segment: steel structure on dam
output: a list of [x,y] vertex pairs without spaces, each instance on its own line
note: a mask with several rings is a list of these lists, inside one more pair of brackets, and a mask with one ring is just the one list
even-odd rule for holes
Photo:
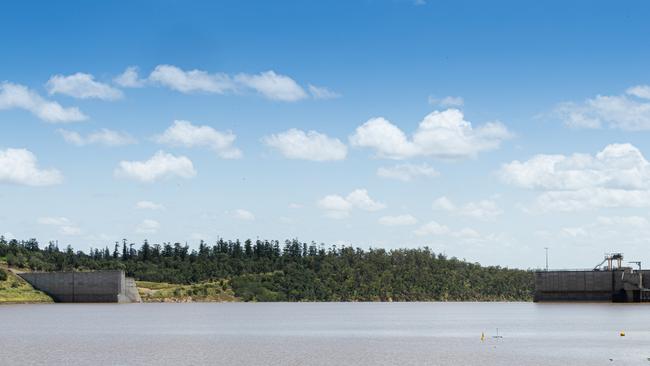
[[125,277],[124,271],[113,271],[71,272],[42,272],[22,273],[18,274],[35,288],[44,292],[58,302],[107,302],[120,303],[141,302],[134,279]]
[[561,301],[600,301],[623,302],[643,302],[650,301],[650,289],[644,286],[650,279],[650,271],[641,269],[640,262],[629,262],[635,264],[640,268],[635,269],[623,265],[623,255],[619,253],[605,255],[605,260],[591,270],[554,270],[536,271],[535,276],[535,293],[534,302]]

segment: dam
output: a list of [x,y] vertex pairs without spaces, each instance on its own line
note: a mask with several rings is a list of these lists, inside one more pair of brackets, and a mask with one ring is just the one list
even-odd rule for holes
[[638,269],[623,265],[623,255],[620,253],[606,254],[605,259],[598,265],[592,269],[576,270],[547,270],[535,272],[535,285],[534,302],[541,302],[560,301],[571,302],[577,301],[596,302],[650,302],[650,288],[646,288],[645,284],[650,282],[650,270],[641,270],[641,262],[628,262],[637,265]]
[[46,293],[56,302],[73,303],[129,303],[141,301],[134,279],[126,277],[124,271],[116,270],[106,271],[76,272],[42,272],[18,273],[21,277],[35,288]]

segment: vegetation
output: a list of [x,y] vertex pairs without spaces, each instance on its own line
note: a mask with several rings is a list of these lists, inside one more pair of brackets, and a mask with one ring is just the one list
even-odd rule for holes
[[[27,283],[20,277],[1,267],[0,268],[0,304],[7,303],[51,303],[53,299],[41,292],[36,290]],[[0,267],[4,264],[0,263]]]
[[220,281],[199,283],[200,284],[184,285],[143,281],[136,281],[138,290],[143,302],[229,302],[238,300],[225,279]]
[[61,251],[53,241],[41,249],[35,239],[19,242],[15,240],[7,241],[0,237],[0,257],[5,256],[9,266],[34,270],[81,270],[122,269],[139,281],[145,292],[143,298],[153,301],[165,299],[229,299],[233,296],[246,301],[487,301],[510,300],[527,301],[532,298],[533,274],[529,271],[497,267],[487,267],[434,253],[428,248],[391,250],[377,249],[363,250],[358,248],[333,246],[327,249],[322,245],[302,243],[297,240],[287,240],[282,245],[277,241],[218,241],[211,246],[202,241],[197,250],[190,250],[189,246],[178,243],[151,244],[146,241],[137,249],[125,239],[111,248],[93,249],[88,253],[73,250],[70,246]]

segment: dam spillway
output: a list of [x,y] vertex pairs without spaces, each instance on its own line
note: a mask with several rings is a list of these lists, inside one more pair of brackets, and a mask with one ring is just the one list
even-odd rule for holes
[[[602,301],[613,302],[650,302],[650,289],[645,287],[645,283],[650,283],[650,270],[642,270],[639,262],[632,262],[640,265],[638,270],[622,265],[622,254],[617,253],[606,256],[604,261],[593,269],[589,270],[547,270],[535,272],[535,287],[534,302],[564,301],[569,302],[581,301],[590,302]],[[600,266],[607,261],[607,266]],[[614,265],[615,260],[619,265]]]
[[125,277],[124,271],[115,270],[111,271],[73,272],[42,272],[20,273],[21,277],[35,288],[48,294],[55,302],[74,303],[122,303],[141,302],[134,279]]

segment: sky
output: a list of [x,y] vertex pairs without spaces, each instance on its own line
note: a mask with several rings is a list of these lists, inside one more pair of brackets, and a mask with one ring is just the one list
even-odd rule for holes
[[589,268],[601,261],[604,252],[623,252],[627,259],[650,263],[650,92],[649,3],[641,1],[515,1],[220,1],[2,2],[0,8],[0,233],[9,238],[51,240],[80,249],[111,247],[116,240],[163,242],[212,243],[218,239],[288,239],[365,248],[430,248],[436,252],[483,264],[525,268],[543,268],[547,246],[551,268]]

